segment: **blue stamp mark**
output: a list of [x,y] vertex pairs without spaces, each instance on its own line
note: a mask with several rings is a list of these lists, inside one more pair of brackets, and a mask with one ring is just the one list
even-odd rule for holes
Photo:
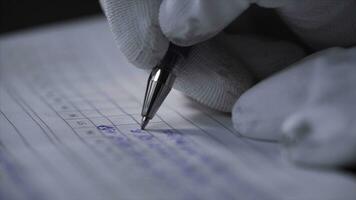
[[171,130],[167,129],[163,130],[162,132],[168,135],[172,135],[176,133],[175,132]]
[[99,125],[98,127],[97,125],[97,129],[105,133],[113,134],[116,133],[116,129],[112,126],[104,125]]
[[140,129],[133,129],[129,131],[132,133],[142,133],[142,130]]
[[116,142],[116,144],[123,148],[129,148],[131,147],[131,143],[127,140],[129,139],[119,136],[117,137],[116,137],[114,141]]
[[139,138],[141,140],[151,140],[153,137],[153,135],[146,133],[148,132],[143,131],[140,129],[134,129],[129,131],[134,134],[135,134],[135,137]]

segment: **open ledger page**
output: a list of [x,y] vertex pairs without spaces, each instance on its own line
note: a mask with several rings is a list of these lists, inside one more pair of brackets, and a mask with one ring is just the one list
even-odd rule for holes
[[183,199],[187,200],[204,199],[340,199],[355,195],[356,181],[351,177],[329,171],[320,171],[295,167],[282,159],[278,144],[272,142],[251,140],[241,137],[232,127],[229,115],[211,111],[191,101],[176,91],[172,91],[154,119],[150,122],[145,132],[139,129],[141,104],[145,88],[147,73],[133,67],[120,54],[113,41],[112,36],[103,18],[89,19],[0,37],[1,82],[0,87],[0,199],[88,199],[152,200]]

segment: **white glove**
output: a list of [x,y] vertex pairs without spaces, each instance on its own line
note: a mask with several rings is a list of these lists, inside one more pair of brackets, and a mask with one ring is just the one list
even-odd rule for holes
[[281,140],[285,147],[285,151],[291,160],[301,164],[329,167],[339,167],[348,166],[356,163],[356,47],[350,49],[332,48],[310,56],[277,74],[261,82],[243,94],[236,104],[233,111],[233,120],[235,128],[242,134],[249,137]]
[[160,23],[164,33],[171,40],[183,45],[191,45],[208,39],[220,32],[253,3],[266,8],[274,8],[280,16],[287,24],[301,39],[307,45],[316,50],[336,46],[348,46],[356,44],[356,10],[356,0],[343,0],[339,1],[331,0],[238,0],[165,0],[161,6]]
[[[347,165],[356,161],[355,151],[356,145],[356,130],[351,122],[356,116],[355,106],[350,102],[356,102],[356,96],[352,85],[356,85],[355,74],[356,57],[355,50],[332,50],[312,56],[298,63],[291,69],[285,71],[259,84],[245,93],[238,101],[233,111],[233,121],[236,129],[244,135],[252,137],[268,139],[279,139],[283,136],[281,130],[283,125],[285,142],[290,158],[299,163],[328,166]],[[192,45],[211,38],[220,32],[253,3],[265,8],[274,8],[279,15],[302,42],[313,50],[319,50],[330,47],[339,46],[349,47],[356,46],[356,0],[350,0],[337,1],[331,0],[320,0],[316,1],[304,0],[295,1],[291,0],[224,0],[218,1],[200,0],[166,0],[161,7],[161,26],[164,33],[170,40],[182,45]],[[256,47],[245,40],[243,41],[252,45],[241,46],[242,41],[226,44],[230,48],[234,48],[234,53]],[[248,66],[255,72],[262,68],[261,62],[260,65]],[[260,56],[255,60],[261,60]],[[333,98],[332,94],[338,95]]]
[[[181,64],[174,87],[180,90],[197,101],[215,109],[227,112],[231,112],[232,107],[240,95],[254,83],[254,76],[264,77],[289,65],[304,56],[303,50],[290,42],[254,35],[229,35],[221,34],[213,39],[193,46],[188,58]],[[248,6],[245,2],[233,1],[204,1],[140,0],[100,0],[119,47],[128,60],[136,66],[145,69],[150,69],[161,60],[167,49],[170,40],[178,44],[188,44],[184,41],[189,40],[189,45],[202,41],[201,39],[197,40],[194,32],[190,32],[190,26],[194,27],[196,21],[192,20],[183,27],[179,26],[183,19],[189,20],[189,15],[197,15],[200,19],[204,18],[203,25],[211,28],[218,24],[216,31],[219,31],[229,23],[223,19],[212,17],[214,13],[208,16],[203,6],[207,2],[218,10],[223,11],[230,7],[234,8],[235,17]],[[233,13],[231,9],[228,13],[220,13],[224,16],[229,16]],[[174,34],[183,34],[181,38]]]
[[[228,35],[219,33],[253,3],[265,8],[274,8],[281,17],[297,35],[304,44],[315,50],[333,46],[352,46],[356,44],[356,0],[335,1],[329,0],[310,1],[306,0],[295,1],[289,0],[223,0],[219,1],[211,0],[101,0],[105,12],[120,49],[133,64],[144,69],[151,68],[160,61],[167,49],[169,40],[180,45],[194,45],[189,56],[183,64],[179,67],[180,71],[174,87],[184,92],[195,100],[218,110],[229,111],[237,98],[252,85],[253,76],[262,78],[285,67],[304,56],[303,50],[290,42],[277,40],[256,35]],[[297,114],[298,109],[306,109],[304,99],[309,88],[307,80],[312,81],[313,65],[310,61],[303,61],[301,70],[293,70],[289,73],[285,72],[261,83],[242,96],[233,112],[233,121],[236,127],[242,134],[260,138],[277,139],[281,138],[281,128],[285,119]],[[285,130],[286,136],[294,135],[295,122],[286,122]],[[316,110],[320,109],[318,102],[310,105]],[[298,149],[296,145],[289,145],[291,150]],[[300,81],[298,77],[304,77],[304,82]],[[345,163],[348,158],[342,158]]]

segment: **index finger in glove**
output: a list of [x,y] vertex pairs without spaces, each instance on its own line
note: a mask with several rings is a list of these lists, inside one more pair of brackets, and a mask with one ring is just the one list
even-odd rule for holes
[[227,26],[243,11],[249,6],[249,0],[192,0],[164,0],[161,5],[159,20],[160,18],[160,25],[165,35],[176,44],[186,46],[193,45],[211,38],[219,33]]
[[169,41],[165,37],[162,32],[159,25],[158,18],[159,9],[161,4],[161,0],[100,0],[102,6],[109,23],[109,25],[114,35],[116,41],[121,51],[131,63],[140,68],[148,69],[158,64],[161,59],[164,55],[168,48]]

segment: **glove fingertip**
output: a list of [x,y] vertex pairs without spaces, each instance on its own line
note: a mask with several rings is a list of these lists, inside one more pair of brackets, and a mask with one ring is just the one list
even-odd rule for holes
[[186,1],[182,0],[183,1],[163,1],[160,7],[159,14],[159,21],[161,29],[164,35],[171,41],[176,44],[180,46],[189,46],[193,45],[197,43],[202,40],[197,38],[198,34],[200,38],[204,37],[205,33],[200,31],[196,29],[198,24],[202,23],[192,10],[194,9],[194,5],[189,5],[194,3],[190,1]]
[[348,132],[352,131],[353,127],[348,125],[347,121],[348,121],[344,111],[341,112],[338,108],[330,105],[328,106],[312,106],[314,107],[304,109],[288,117],[283,124],[283,129],[284,140],[281,141],[284,145],[284,150],[289,160],[296,164],[312,166],[333,167],[346,165],[355,161],[354,157],[352,156],[355,149],[354,136]]
[[160,6],[159,17],[159,22],[163,33],[169,40],[178,45],[183,46],[190,46],[204,41],[211,38],[219,33],[227,26],[240,14],[249,6],[249,2],[245,0],[235,1],[237,0],[226,0],[225,2],[215,1],[202,1],[180,0],[169,0],[171,1],[164,0]]
[[160,0],[144,1],[135,0],[129,1],[101,0],[101,4],[108,21],[110,28],[113,33],[115,40],[121,51],[124,54],[128,61],[137,67],[145,69],[149,69],[156,65],[164,55],[168,47],[169,41],[164,36],[159,26],[158,19],[158,12],[160,4]]

